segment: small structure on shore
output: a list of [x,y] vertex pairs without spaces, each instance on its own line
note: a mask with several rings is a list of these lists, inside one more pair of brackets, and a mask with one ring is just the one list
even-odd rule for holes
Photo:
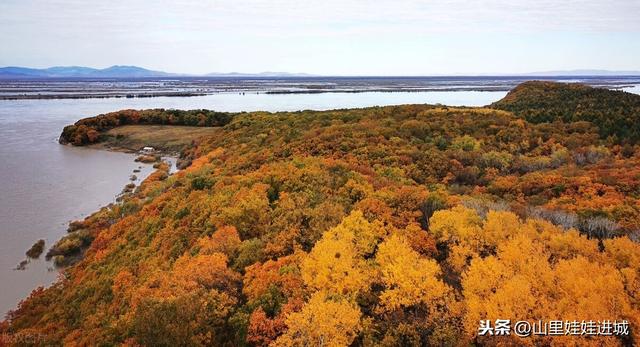
[[155,152],[155,149],[153,147],[149,146],[144,146],[140,152],[143,154],[150,154]]

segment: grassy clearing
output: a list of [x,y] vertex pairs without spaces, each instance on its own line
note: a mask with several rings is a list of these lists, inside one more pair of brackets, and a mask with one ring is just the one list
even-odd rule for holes
[[190,145],[192,141],[202,137],[216,135],[221,129],[213,127],[202,127],[159,125],[128,125],[119,127],[109,130],[103,134],[103,138],[101,142],[92,146],[103,148],[128,151],[137,151],[146,146],[150,146],[165,152],[178,152],[185,146]]

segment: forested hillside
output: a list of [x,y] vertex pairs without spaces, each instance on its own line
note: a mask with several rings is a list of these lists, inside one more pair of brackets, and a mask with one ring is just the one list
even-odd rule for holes
[[588,121],[598,126],[601,137],[616,143],[637,143],[640,139],[640,95],[630,93],[622,91],[613,91],[601,88],[594,88],[580,84],[569,84],[541,81],[530,81],[522,84],[513,89],[506,97],[491,106],[496,108],[511,111],[533,123],[553,122],[559,120],[566,122]]
[[[40,334],[42,345],[256,346],[431,345],[549,345],[560,342],[554,337],[477,336],[479,320],[628,320],[632,327],[630,336],[565,336],[560,343],[580,345],[631,345],[639,341],[640,315],[640,154],[633,131],[611,128],[618,140],[609,141],[598,118],[568,118],[556,112],[553,124],[542,122],[542,108],[529,114],[520,106],[534,101],[554,112],[563,108],[556,94],[541,93],[530,101],[519,101],[517,90],[493,106],[513,110],[415,105],[310,112],[216,114],[198,110],[187,114],[213,115],[219,131],[182,150],[192,165],[170,176],[163,166],[124,200],[72,225],[70,234],[59,243],[58,261],[84,253],[82,261],[66,269],[64,277],[51,288],[37,290],[0,324],[0,332]],[[106,115],[64,129],[68,140],[95,130],[97,142],[102,132],[123,123],[120,117]],[[628,105],[627,95],[608,91],[601,102]],[[174,111],[121,111],[129,116],[170,114]],[[598,91],[593,98],[594,109],[605,110],[599,103]]]

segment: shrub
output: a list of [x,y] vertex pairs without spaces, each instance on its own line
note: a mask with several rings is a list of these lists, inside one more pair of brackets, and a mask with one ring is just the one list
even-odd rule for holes
[[39,239],[26,253],[27,257],[35,259],[39,257],[42,253],[44,250],[45,242],[43,239]]

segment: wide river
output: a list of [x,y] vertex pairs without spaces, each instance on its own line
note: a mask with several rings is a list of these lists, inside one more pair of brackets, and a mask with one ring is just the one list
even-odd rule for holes
[[[222,111],[291,111],[309,109],[317,110],[416,103],[476,106],[485,105],[504,97],[505,92],[412,92],[383,93],[371,92],[352,94],[331,93],[323,94],[218,94],[199,97],[181,97],[89,99],[0,101],[0,320],[4,313],[13,308],[36,287],[50,285],[59,274],[52,268],[52,264],[41,259],[31,261],[24,270],[14,270],[17,264],[25,258],[25,252],[37,239],[45,239],[47,249],[64,234],[69,221],[81,218],[114,201],[115,197],[129,181],[129,177],[139,165],[133,161],[134,155],[59,145],[57,139],[63,127],[81,118],[126,108],[170,108],[187,109],[204,108]],[[138,176],[143,178],[153,170],[146,164]]]

